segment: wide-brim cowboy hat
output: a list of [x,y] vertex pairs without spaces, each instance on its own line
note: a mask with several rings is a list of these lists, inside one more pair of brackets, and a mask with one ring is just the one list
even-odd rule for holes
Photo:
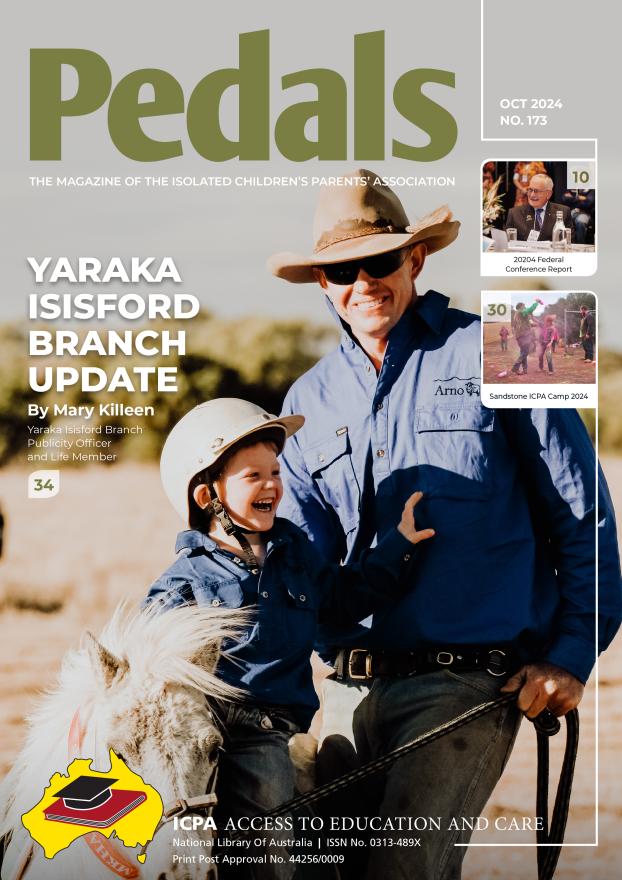
[[270,257],[267,264],[271,273],[295,284],[315,281],[314,269],[326,265],[360,259],[384,253],[421,242],[425,243],[428,253],[436,252],[453,242],[458,235],[460,223],[453,220],[450,209],[444,205],[414,223],[410,222],[399,198],[382,180],[380,176],[368,170],[360,169],[343,178],[343,183],[322,187],[314,220],[313,231],[315,244],[311,257],[287,252],[277,253]]

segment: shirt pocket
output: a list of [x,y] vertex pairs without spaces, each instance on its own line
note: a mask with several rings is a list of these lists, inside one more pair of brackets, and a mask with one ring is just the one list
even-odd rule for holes
[[352,530],[358,525],[360,502],[360,490],[352,460],[352,452],[347,429],[339,433],[335,433],[302,451],[307,471],[316,482],[327,504],[337,512],[345,532]]
[[415,410],[415,440],[417,459],[419,465],[421,488],[428,498],[443,497],[458,499],[484,500],[492,497],[494,486],[492,443],[495,416],[494,411],[481,407],[435,408]]
[[[210,606],[216,609],[237,609],[248,603],[245,599],[245,595],[239,580],[233,577],[228,579],[215,581],[205,581],[194,587],[194,591],[197,604],[203,606]],[[236,626],[236,635],[232,638],[223,639],[221,645],[221,653],[234,656],[238,651],[242,650],[259,639],[259,625],[256,608],[250,606],[248,619],[242,626]]]
[[202,582],[194,586],[194,593],[197,604],[203,606],[208,605],[215,608],[219,607],[238,608],[242,606],[244,598],[244,594],[239,581],[235,578],[210,582]]
[[298,564],[289,564],[285,573],[287,580],[284,592],[284,602],[282,610],[283,618],[283,636],[288,652],[305,651],[310,655],[315,643],[318,615],[318,598],[312,581],[302,562]]

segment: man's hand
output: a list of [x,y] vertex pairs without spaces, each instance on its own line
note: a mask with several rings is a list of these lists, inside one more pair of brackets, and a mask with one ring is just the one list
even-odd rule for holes
[[436,532],[432,529],[425,529],[417,532],[414,516],[414,508],[424,495],[419,491],[412,494],[407,500],[404,506],[400,523],[397,527],[398,531],[409,541],[414,544],[418,543],[434,536]]
[[549,663],[536,663],[523,666],[500,690],[504,693],[519,691],[517,706],[529,719],[534,719],[546,707],[556,716],[564,715],[578,705],[583,695],[584,685],[566,670]]

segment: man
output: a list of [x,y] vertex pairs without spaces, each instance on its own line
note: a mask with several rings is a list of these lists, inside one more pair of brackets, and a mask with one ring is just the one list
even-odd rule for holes
[[528,204],[511,208],[508,212],[505,228],[517,228],[517,240],[524,241],[528,239],[531,232],[535,230],[538,234],[537,241],[552,241],[552,231],[556,221],[556,213],[561,210],[565,227],[572,228],[571,212],[568,207],[550,201],[553,193],[553,180],[546,174],[536,174],[531,177],[527,191]]
[[585,353],[584,362],[592,363],[594,359],[595,319],[584,304],[580,308],[581,315],[579,337]]
[[[480,402],[480,324],[477,316],[448,308],[448,298],[432,290],[420,297],[414,286],[427,256],[451,244],[460,227],[444,208],[411,226],[399,198],[370,171],[361,170],[350,175],[348,184],[322,190],[314,225],[315,250],[309,258],[279,253],[268,261],[272,273],[293,283],[317,281],[342,329],[341,344],[294,384],[286,399],[283,412],[302,411],[308,421],[284,452],[285,514],[307,531],[322,555],[332,560],[352,560],[382,537],[414,487],[424,492],[416,525],[436,529],[435,545],[418,549],[412,565],[412,589],[397,605],[352,628],[324,625],[318,650],[336,667],[324,685],[324,752],[350,739],[363,761],[383,754],[498,693],[500,683],[518,693],[518,708],[532,719],[546,707],[559,716],[577,705],[594,661],[595,452],[577,413],[570,410],[488,410]],[[387,772],[381,802],[374,813],[383,817],[442,817],[442,831],[423,830],[417,847],[388,846],[371,849],[367,877],[455,880],[460,874],[468,821],[480,814],[509,757],[520,715],[514,706],[506,705],[400,761]],[[620,574],[611,501],[601,480],[600,613],[601,649],[612,639],[621,618]]]

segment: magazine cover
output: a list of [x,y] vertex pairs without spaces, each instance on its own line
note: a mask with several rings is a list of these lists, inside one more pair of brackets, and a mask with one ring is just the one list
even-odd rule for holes
[[612,880],[619,875],[618,822],[622,807],[619,741],[622,594],[616,520],[622,504],[620,311],[616,284],[619,122],[606,89],[617,47],[605,3],[474,0],[414,4],[242,2],[35,3],[13,10],[2,57],[5,86],[3,288],[0,304],[0,852],[2,880],[386,878],[428,880]]

